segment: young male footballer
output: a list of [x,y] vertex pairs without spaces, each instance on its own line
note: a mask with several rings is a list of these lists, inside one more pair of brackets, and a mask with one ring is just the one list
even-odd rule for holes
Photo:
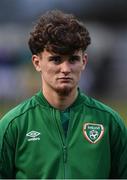
[[42,85],[41,90],[36,94],[7,113],[0,122],[0,178],[23,179],[109,179],[114,178],[118,179],[127,178],[127,135],[126,128],[120,116],[115,111],[98,101],[85,95],[78,87],[78,84],[82,71],[85,70],[88,59],[86,50],[91,41],[89,33],[84,24],[73,15],[64,13],[58,10],[52,10],[42,15],[30,35],[28,44],[32,53],[32,61],[36,71],[40,73]]

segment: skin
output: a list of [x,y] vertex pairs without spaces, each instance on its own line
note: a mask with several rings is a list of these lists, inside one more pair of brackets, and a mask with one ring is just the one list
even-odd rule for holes
[[75,100],[77,96],[77,90],[78,84],[81,74],[81,72],[85,69],[87,62],[87,54],[83,53],[83,51],[81,50],[75,52],[75,53],[68,55],[62,55],[54,53],[49,52],[45,50],[44,51],[37,55],[33,55],[32,57],[32,61],[35,68],[41,74],[42,86],[42,90],[45,97],[49,103],[53,106],[58,109],[63,110],[70,106]]

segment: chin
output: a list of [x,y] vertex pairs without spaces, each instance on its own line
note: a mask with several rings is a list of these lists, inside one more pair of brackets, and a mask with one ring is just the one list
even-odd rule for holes
[[73,88],[71,87],[64,87],[60,88],[57,88],[56,91],[60,96],[67,96],[72,92]]

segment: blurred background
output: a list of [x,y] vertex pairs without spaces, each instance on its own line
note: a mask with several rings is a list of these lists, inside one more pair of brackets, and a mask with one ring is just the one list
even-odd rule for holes
[[38,74],[34,69],[31,62],[31,54],[27,44],[29,33],[40,15],[48,10],[55,9],[59,9],[69,13],[73,13],[85,23],[90,33],[92,39],[92,43],[87,50],[89,61],[86,69],[83,73],[79,85],[84,92],[88,95],[98,99],[117,110],[127,123],[127,73],[127,60],[126,56],[127,50],[127,0],[23,0],[19,1],[11,0],[5,0],[0,2],[0,118],[9,110],[25,99],[30,97],[39,90],[41,86],[40,82],[40,78]]

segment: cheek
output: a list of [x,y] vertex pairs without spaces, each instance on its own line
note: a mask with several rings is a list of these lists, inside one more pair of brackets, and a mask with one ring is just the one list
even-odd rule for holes
[[[55,72],[56,71],[52,68],[43,67],[42,72],[42,76],[48,77],[49,78],[49,77],[52,78],[54,76]],[[51,79],[49,79],[49,80],[50,80]]]
[[83,70],[83,66],[81,65],[79,65],[74,68],[74,73],[78,75],[79,73],[80,75]]

